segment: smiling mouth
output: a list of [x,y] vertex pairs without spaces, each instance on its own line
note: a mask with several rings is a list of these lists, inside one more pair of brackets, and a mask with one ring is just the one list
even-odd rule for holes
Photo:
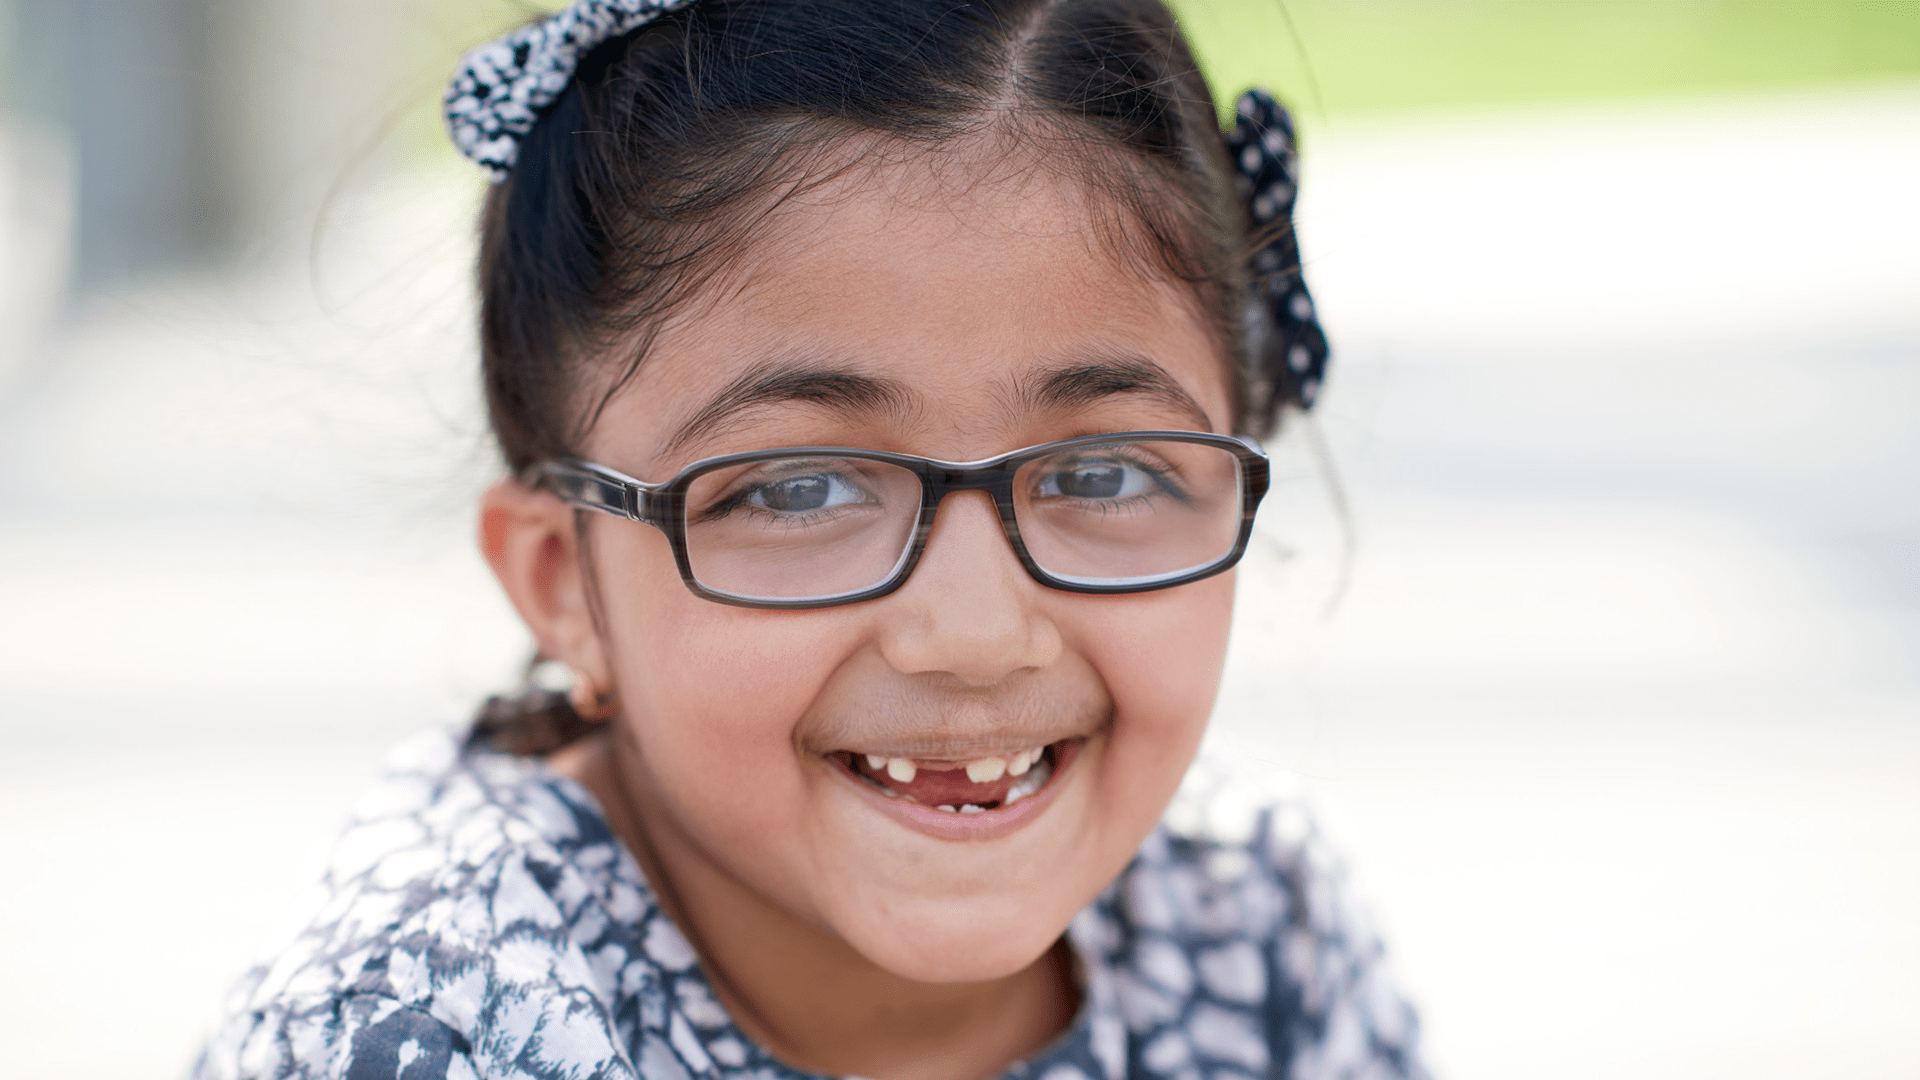
[[1040,792],[1055,776],[1068,744],[1077,740],[1063,740],[1059,743],[964,762],[934,761],[842,751],[828,756],[854,777],[888,797],[958,815],[976,815],[1010,807]]

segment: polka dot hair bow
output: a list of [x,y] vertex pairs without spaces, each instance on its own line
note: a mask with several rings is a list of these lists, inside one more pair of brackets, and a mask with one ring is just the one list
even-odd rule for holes
[[693,0],[576,0],[560,12],[468,52],[444,95],[444,113],[449,133],[460,152],[487,171],[495,183],[505,180],[516,158],[520,142],[542,114],[565,91],[581,59],[595,47],[685,5]]
[[1298,178],[1293,119],[1267,91],[1255,88],[1238,98],[1236,125],[1226,138],[1251,215],[1255,237],[1266,241],[1252,255],[1254,300],[1271,315],[1273,340],[1262,341],[1266,334],[1256,330],[1254,353],[1265,369],[1261,373],[1272,399],[1312,408],[1324,378],[1330,350],[1302,276],[1299,248],[1292,222]]

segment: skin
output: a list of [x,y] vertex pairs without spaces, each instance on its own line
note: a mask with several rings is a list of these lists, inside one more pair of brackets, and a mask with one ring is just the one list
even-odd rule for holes
[[[576,513],[550,496],[502,481],[482,499],[482,549],[542,649],[616,697],[617,713],[598,734],[552,757],[598,798],[696,948],[715,988],[744,1030],[799,1069],[891,1080],[975,1080],[1056,1039],[1079,1005],[1060,938],[1071,917],[1111,882],[1155,824],[1195,752],[1216,693],[1231,612],[1232,574],[1151,593],[1094,597],[1047,589],[1022,571],[985,494],[961,492],[943,503],[922,561],[902,589],[876,601],[802,612],[730,608],[692,595],[680,582],[665,534],[647,526],[589,513],[586,554],[576,541]],[[582,456],[652,482],[708,456],[788,445],[848,445],[967,461],[1074,435],[1157,428],[1228,431],[1231,398],[1223,358],[1184,285],[1158,279],[1098,242],[1084,189],[1016,160],[979,168],[923,157],[855,170],[784,202],[723,281],[669,322],[581,448]],[[880,811],[879,797],[826,756],[838,750],[959,760],[1075,737],[1086,740],[1040,810],[1006,835],[968,841],[932,836]],[[882,409],[770,400],[676,445],[671,434],[737,380],[771,364],[807,365],[887,380],[900,394]],[[1116,392],[1081,401],[1037,401],[1022,389],[1080,359],[1121,354],[1156,365],[1182,395]]]

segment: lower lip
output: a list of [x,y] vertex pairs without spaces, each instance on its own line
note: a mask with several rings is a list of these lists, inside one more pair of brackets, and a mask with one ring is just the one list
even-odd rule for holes
[[974,814],[962,814],[938,810],[901,797],[890,797],[836,765],[833,769],[854,786],[882,812],[912,829],[940,839],[962,841],[990,840],[1007,835],[1019,829],[1045,810],[1052,802],[1065,774],[1077,759],[1085,745],[1085,739],[1072,739],[1053,745],[1053,774],[1041,790],[1013,804]]

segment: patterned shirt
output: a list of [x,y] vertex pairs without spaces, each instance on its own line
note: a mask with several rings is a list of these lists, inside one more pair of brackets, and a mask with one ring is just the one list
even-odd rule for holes
[[[806,1080],[741,1032],[715,997],[695,955],[586,790],[538,762],[469,746],[463,732],[436,730],[401,745],[341,836],[290,946],[242,978],[193,1073],[196,1080],[239,1078]],[[1167,817],[1112,886],[1075,917],[1067,933],[1083,1001],[1070,1027],[1046,1049],[1009,1067],[1008,1080],[1239,1080],[1243,1078],[1425,1078],[1414,1054],[1415,1018],[1386,980],[1378,943],[1341,904],[1335,875],[1308,820],[1295,803],[1253,799],[1197,769]]]

